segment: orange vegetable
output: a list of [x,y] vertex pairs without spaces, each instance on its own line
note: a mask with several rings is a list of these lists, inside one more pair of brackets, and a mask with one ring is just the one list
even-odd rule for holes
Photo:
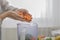
[[25,12],[19,11],[16,12],[20,15],[20,17],[26,20],[27,21],[31,21],[32,19],[32,18],[31,14]]

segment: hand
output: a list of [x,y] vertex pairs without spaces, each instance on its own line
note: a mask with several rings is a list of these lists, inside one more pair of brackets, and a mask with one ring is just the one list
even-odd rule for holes
[[[9,11],[5,12],[0,15],[0,18],[3,19],[7,17],[9,17],[16,20],[25,21],[30,22],[31,20],[25,20],[23,16],[19,15],[17,12],[18,10],[14,11]],[[19,11],[23,11],[19,13],[29,14],[31,16],[28,12],[28,11],[24,9],[19,9]],[[32,19],[32,17],[30,18]]]
[[29,10],[24,9],[20,9],[15,11],[16,12],[20,15],[21,18],[25,19],[25,21],[29,21],[28,22],[32,20],[32,15],[27,11]]
[[9,11],[5,12],[1,14],[0,15],[0,19],[2,19],[2,20],[6,18],[7,17],[9,17],[16,20],[25,21],[24,19],[23,19],[17,14],[13,11]]
[[27,21],[18,14],[14,11],[7,11],[9,12],[5,12],[7,13],[6,16],[7,17],[17,20],[22,21]]
[[[0,15],[0,18],[3,19],[7,17],[9,17],[13,19],[21,21],[25,21],[30,22],[32,20],[32,16],[29,14],[27,10],[23,9],[19,9],[14,11],[9,11],[5,12]],[[28,19],[27,21],[24,17],[25,14],[26,15],[27,13],[30,17],[29,21]],[[19,15],[18,12],[21,14],[21,13],[24,14],[24,15]]]

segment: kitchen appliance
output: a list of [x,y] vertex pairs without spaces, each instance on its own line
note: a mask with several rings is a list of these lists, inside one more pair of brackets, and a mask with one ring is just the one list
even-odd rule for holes
[[30,22],[32,23],[22,22],[20,23],[18,23],[17,26],[18,40],[37,40],[38,34],[38,27],[37,23],[34,23]]

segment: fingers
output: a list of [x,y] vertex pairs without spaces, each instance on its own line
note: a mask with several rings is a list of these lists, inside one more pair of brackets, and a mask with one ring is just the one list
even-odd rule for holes
[[28,12],[28,10],[26,9],[21,9],[23,8],[17,10],[15,11],[19,11]]
[[[12,18],[12,19],[15,19],[15,20],[26,21],[26,22],[30,22],[32,20],[32,15],[31,14],[29,14],[29,12],[26,9],[20,9],[15,11],[9,11],[7,13],[9,13],[9,16],[8,17]],[[23,17],[26,16],[26,18]],[[18,14],[18,12],[20,13]],[[26,18],[28,18],[26,19]],[[22,14],[22,15],[21,15]]]
[[7,17],[13,17],[11,16],[15,17],[16,16],[18,18],[22,18],[22,16],[21,16],[14,11],[6,11],[8,12],[4,12],[8,14]]
[[10,18],[21,21],[25,21],[26,20],[22,18],[15,14],[12,14],[8,17]]
[[14,12],[25,14],[24,15],[30,12],[27,11],[29,10],[23,9],[19,9]]

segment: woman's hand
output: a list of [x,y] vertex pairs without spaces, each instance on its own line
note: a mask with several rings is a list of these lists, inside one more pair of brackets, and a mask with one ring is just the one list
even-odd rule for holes
[[24,9],[21,9],[14,11],[17,12],[20,16],[22,18],[26,21],[28,22],[32,20],[32,15],[27,11],[29,10]]
[[[16,13],[18,12],[14,11],[8,11],[3,13],[0,15],[1,20],[2,19],[3,19],[7,17],[9,17],[16,20],[25,21],[30,22],[31,20],[28,21],[23,18],[23,17]],[[28,12],[24,9],[22,10],[18,9],[23,12],[25,12],[23,11]],[[29,15],[30,15],[30,14],[29,13]],[[31,19],[32,19],[32,18],[31,17]]]

